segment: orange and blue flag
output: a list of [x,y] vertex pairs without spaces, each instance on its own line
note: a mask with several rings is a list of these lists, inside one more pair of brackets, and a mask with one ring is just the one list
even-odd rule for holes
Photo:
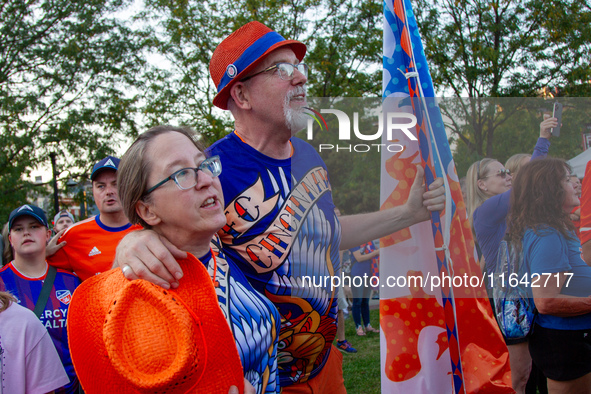
[[436,393],[475,393],[479,392],[512,393],[507,349],[492,313],[485,288],[488,277],[483,274],[475,260],[474,244],[443,120],[436,101],[434,90],[410,0],[386,0],[384,7],[383,112],[409,112],[416,116],[418,122],[413,132],[419,141],[412,141],[403,134],[394,132],[386,143],[397,142],[405,147],[404,151],[393,154],[382,152],[382,209],[405,204],[419,163],[425,170],[425,179],[427,186],[437,177],[442,177],[446,185],[447,204],[444,212],[432,214],[431,223],[422,223],[381,239],[381,281],[380,322],[382,329],[382,392],[393,393],[423,392]]

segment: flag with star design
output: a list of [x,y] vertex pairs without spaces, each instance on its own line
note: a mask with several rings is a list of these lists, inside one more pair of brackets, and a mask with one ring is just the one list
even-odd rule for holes
[[[410,129],[418,141],[413,141],[401,130],[385,133],[383,143],[394,143],[404,146],[404,151],[393,153],[382,151],[381,199],[382,209],[405,204],[419,164],[425,169],[425,180],[428,185],[437,177],[444,178],[448,192],[445,212],[432,214],[431,223],[424,222],[381,239],[380,304],[382,393],[475,393],[479,392],[512,393],[508,355],[507,350],[493,315],[484,284],[488,277],[483,275],[475,259],[474,243],[442,117],[437,104],[417,25],[409,0],[386,0],[384,4],[383,113],[404,112],[416,115],[417,124]],[[444,277],[452,278],[448,283]]]

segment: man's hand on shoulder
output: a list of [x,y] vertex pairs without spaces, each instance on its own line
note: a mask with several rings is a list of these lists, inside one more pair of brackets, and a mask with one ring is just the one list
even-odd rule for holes
[[59,232],[53,237],[51,239],[48,243],[46,247],[46,258],[53,256],[56,253],[67,244],[66,240],[59,243],[57,242],[67,229],[64,229]]
[[[244,394],[254,394],[257,392],[256,391],[250,382],[245,378],[244,381]],[[239,389],[235,386],[231,386],[229,390],[228,394],[239,394]]]
[[127,234],[120,242],[117,247],[113,268],[121,267],[125,277],[130,280],[139,279],[143,279],[162,287],[166,289],[178,287],[178,280],[183,277],[182,271],[175,258],[187,258],[187,253],[180,250],[167,240],[151,230],[138,230]]

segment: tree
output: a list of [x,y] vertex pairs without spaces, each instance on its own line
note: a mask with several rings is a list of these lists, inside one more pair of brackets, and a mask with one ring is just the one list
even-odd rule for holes
[[[584,96],[591,92],[591,44],[588,39],[591,34],[591,10],[584,0],[453,0],[417,0],[417,19],[436,90],[457,97],[467,97],[473,99],[492,97],[536,97],[541,95]],[[458,150],[474,157],[492,157],[498,155],[496,135],[500,126],[510,118],[506,111],[501,117],[499,112],[472,102],[449,116],[459,121],[449,127],[453,139],[467,148]]]
[[[383,2],[373,1],[328,1],[323,6],[325,13],[314,24],[314,34],[305,41],[310,48],[305,61],[311,65],[314,72],[309,82],[308,95],[312,97],[328,98],[319,102],[322,108],[330,108],[330,102],[336,99],[340,101],[335,107],[349,113],[358,112],[360,117],[360,129],[367,133],[375,128],[372,124],[376,122],[375,116],[371,117],[370,110],[378,105],[381,97],[382,59],[382,34]],[[335,205],[345,214],[352,214],[379,210],[380,196],[380,154],[375,150],[355,152],[355,147],[367,142],[354,138],[350,141],[339,141],[338,128],[333,115],[327,115],[328,130],[318,130],[310,143],[319,149],[321,144],[334,146],[336,148],[319,151],[329,171]],[[341,101],[342,96],[349,98]]]
[[[493,108],[495,117],[489,115],[489,119],[494,120],[495,136],[494,158],[503,163],[511,156],[518,153],[532,153],[534,146],[539,135],[539,128],[544,114],[551,114],[553,101],[542,98],[506,98],[458,99],[447,99],[443,100],[444,111],[448,113],[462,104],[473,103],[479,103],[480,108]],[[560,137],[552,137],[549,155],[569,160],[582,151],[581,135],[590,115],[589,98],[559,98],[564,107]],[[455,151],[455,164],[460,177],[464,176],[472,163],[481,159],[477,152],[469,149],[468,145],[461,143],[457,143]],[[460,125],[457,121],[455,127],[460,128],[468,135],[475,132],[469,129],[470,123]]]
[[381,153],[376,146],[381,143],[380,139],[369,141],[356,137],[355,128],[363,135],[372,135],[377,133],[381,104],[381,97],[373,98],[333,98],[309,99],[309,105],[319,110],[324,109],[335,109],[343,112],[348,116],[350,123],[350,139],[344,140],[339,140],[339,134],[341,125],[334,114],[323,114],[326,126],[321,121],[322,127],[312,121],[312,138],[308,138],[308,128],[297,135],[307,141],[315,147],[327,166],[333,193],[333,201],[343,214],[352,214],[377,211],[380,206],[380,183]]
[[127,0],[64,0],[57,2],[49,0],[4,0],[0,6],[0,129],[0,142],[4,148],[0,153],[0,217],[7,218],[9,212],[17,206],[26,202],[34,187],[26,178],[34,168],[49,164],[49,153],[56,152],[58,159],[58,171],[65,177],[75,176],[78,168],[83,174],[96,159],[113,152],[123,137],[137,133],[135,117],[137,98],[133,93],[144,65],[143,52],[143,39],[116,17],[116,13],[122,11],[127,4]]

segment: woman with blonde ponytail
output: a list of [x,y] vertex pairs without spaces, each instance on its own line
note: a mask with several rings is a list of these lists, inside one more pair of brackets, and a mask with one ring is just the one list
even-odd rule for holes
[[[498,249],[507,229],[506,221],[510,206],[510,197],[513,177],[510,170],[498,161],[491,158],[485,158],[472,164],[468,170],[467,179],[467,208],[478,251],[482,269],[487,273],[494,272],[497,259]],[[508,348],[512,372],[512,386],[517,394],[525,393],[525,388],[529,378],[532,366],[526,339],[516,340],[505,339]],[[540,123],[540,137],[537,142],[531,159],[542,158],[547,155],[549,146],[550,129],[557,126],[557,119],[544,116],[545,120]]]

